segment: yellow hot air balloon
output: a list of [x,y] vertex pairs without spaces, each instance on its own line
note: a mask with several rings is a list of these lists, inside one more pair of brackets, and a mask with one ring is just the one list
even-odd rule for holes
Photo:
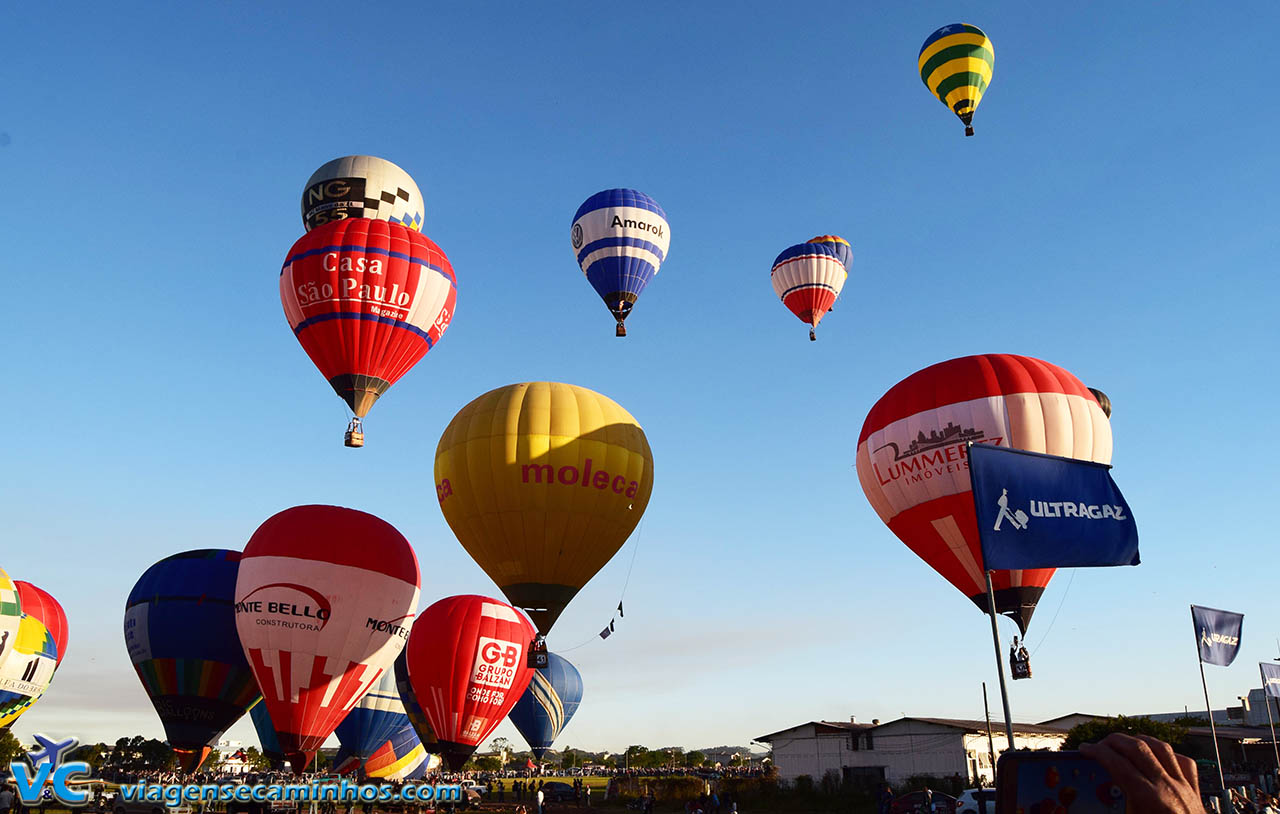
[[994,50],[991,42],[980,28],[966,23],[956,23],[939,28],[925,40],[918,57],[918,66],[921,78],[930,92],[957,115],[966,127],[965,136],[973,136],[972,118],[992,78],[994,62]]
[[653,486],[653,459],[645,434],[632,415],[611,399],[585,388],[559,382],[517,383],[490,391],[465,406],[448,425],[438,445],[435,462],[436,492],[444,517],[462,545],[514,605],[526,611],[543,635],[548,632],[571,599],[620,549],[645,512]]

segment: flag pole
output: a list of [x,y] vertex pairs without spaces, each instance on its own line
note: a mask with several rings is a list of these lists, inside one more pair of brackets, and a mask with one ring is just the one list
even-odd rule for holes
[[[996,755],[991,727],[991,723],[986,682],[982,682],[984,702],[984,711],[986,720],[989,750],[993,780],[993,787],[995,778]],[[982,788],[981,777],[979,773],[979,788]]]
[[[1220,787],[1225,791],[1226,789],[1215,725],[1212,714],[1212,709],[1207,689],[1207,683],[1203,667],[1203,660],[1201,656],[1199,642],[1197,642],[1196,651],[1209,721],[1220,783]],[[1190,606],[1193,620],[1193,630],[1195,627],[1194,606]]]
[[1260,662],[1259,666],[1263,689],[1263,700],[1268,712],[1268,718],[1276,759],[1277,767],[1277,771],[1280,772],[1280,744],[1276,744],[1276,736],[1274,722],[1271,710],[1271,699],[1267,691],[1267,679],[1265,674],[1262,670],[1262,665]]
[[1012,750],[1014,746],[1014,739],[1010,708],[1002,660],[1001,645],[998,632],[997,621],[998,616],[996,609],[993,586],[990,571],[984,571],[986,582],[988,605],[988,612],[990,616],[994,647],[1006,728],[1007,740],[1007,749]]

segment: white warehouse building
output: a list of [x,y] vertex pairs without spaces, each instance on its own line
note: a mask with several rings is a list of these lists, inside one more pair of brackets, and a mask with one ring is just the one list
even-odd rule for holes
[[[816,782],[832,771],[846,783],[872,785],[883,782],[897,784],[916,774],[948,778],[957,775],[968,785],[980,783],[990,785],[995,782],[986,722],[972,720],[906,717],[885,723],[871,723],[814,721],[755,738],[759,742],[770,744],[779,777],[790,782],[806,774]],[[1054,725],[1014,724],[1014,749],[1059,750],[1068,730]],[[997,755],[1008,748],[1003,723],[992,722],[991,735]]]

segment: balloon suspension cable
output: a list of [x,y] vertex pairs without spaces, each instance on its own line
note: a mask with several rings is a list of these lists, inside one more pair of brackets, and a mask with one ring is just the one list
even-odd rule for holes
[[[1059,604],[1048,626],[1033,651],[1031,651],[1030,656],[1034,656],[1043,645],[1053,627],[1064,604],[1076,574],[1076,569],[1072,569],[1070,577]],[[1025,646],[1025,635],[1024,633],[1023,641]]]
[[[632,556],[622,590],[619,599],[619,606],[623,603],[632,573],[639,547],[643,535],[644,521],[642,518],[637,529],[635,541],[633,545]],[[557,655],[579,649],[600,639],[598,634],[579,644],[572,647],[556,650]]]

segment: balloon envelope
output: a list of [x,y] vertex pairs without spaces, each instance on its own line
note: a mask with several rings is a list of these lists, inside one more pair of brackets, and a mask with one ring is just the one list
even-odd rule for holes
[[23,611],[37,617],[53,637],[57,651],[57,660],[58,664],[65,657],[69,631],[66,614],[59,602],[49,593],[30,583],[18,580],[13,583],[19,593]]
[[419,231],[423,226],[424,206],[422,196],[416,183],[408,173],[390,161],[373,156],[353,155],[332,160],[321,166],[308,180],[303,192],[301,204],[304,227],[308,231],[329,222],[351,218],[363,218],[385,220]]
[[35,615],[24,613],[21,619],[15,641],[12,647],[12,656],[0,669],[0,729],[8,727],[37,701],[46,690],[52,680],[57,660],[57,651],[53,636]]
[[[879,516],[904,543],[985,612],[988,606],[967,459],[967,443],[985,443],[1104,463],[1110,462],[1112,447],[1111,427],[1096,399],[1076,377],[1060,367],[1032,358],[1001,353],[958,358],[923,369],[894,386],[873,406],[864,423],[857,448],[857,471],[864,493]],[[1055,569],[993,572],[992,579],[998,613],[1009,615],[1025,633],[1036,604]]]
[[397,688],[394,670],[388,668],[335,729],[335,734],[344,750],[362,761],[366,759],[385,743],[401,728],[410,724]]
[[394,733],[365,760],[365,772],[368,777],[396,781],[411,779],[424,775],[428,760],[428,756],[413,727],[407,723]]
[[778,255],[771,270],[772,288],[785,306],[805,324],[815,327],[832,307],[848,277],[847,266],[852,257],[847,242],[832,236],[823,236],[809,242],[791,246]]
[[439,247],[426,237],[397,223],[353,218],[319,227],[295,242],[280,272],[280,296],[289,325],[315,365],[358,417],[365,416],[376,400],[412,367],[441,339],[453,316],[456,302],[456,280],[451,264]]
[[571,228],[572,249],[585,276],[617,321],[620,335],[625,333],[621,326],[642,292],[657,273],[668,252],[670,241],[669,225],[662,207],[646,194],[632,189],[610,189],[592,195],[577,210]]
[[535,757],[540,761],[577,710],[582,698],[583,688],[580,672],[566,659],[553,653],[548,653],[548,668],[534,670],[530,684],[508,716],[513,724],[529,744]]
[[295,771],[300,773],[336,726],[391,666],[405,642],[418,600],[419,572],[416,557],[410,545],[394,527],[370,514],[332,506],[300,506],[283,511],[264,521],[246,545],[236,583],[236,625],[243,649],[256,677],[282,749]]
[[397,657],[394,666],[396,685],[407,716],[411,725],[422,744],[429,752],[437,744],[437,737],[418,700],[409,677],[407,661],[408,648],[406,646]]
[[265,703],[260,698],[250,710],[250,715],[259,740],[263,756],[270,762],[272,769],[280,769],[283,765],[285,756],[281,747]]
[[508,604],[482,596],[466,595],[444,598],[424,610],[413,627],[408,646],[407,664],[414,690],[439,741],[432,749],[440,753],[451,770],[459,771],[478,746],[508,714],[530,681],[533,670],[526,665],[527,650],[536,633],[531,624]]
[[543,634],[549,631],[570,600],[622,546],[644,513],[653,487],[653,457],[642,429],[626,410],[607,397],[582,387],[559,383],[535,382],[509,385],[486,393],[465,406],[448,425],[437,447],[435,465],[437,494],[444,517],[464,548],[516,606],[526,611]]
[[2,670],[13,649],[21,622],[22,614],[21,599],[17,588],[4,569],[0,568],[0,670]]
[[217,548],[178,553],[159,561],[146,570],[128,595],[124,618],[125,643],[133,665],[162,722],[169,743],[178,753],[180,762],[188,772],[198,767],[225,731],[240,718],[260,694],[239,643],[234,612],[234,592],[241,553]]
[[991,42],[980,28],[966,23],[956,23],[939,28],[926,39],[918,56],[918,68],[922,80],[931,93],[956,114],[966,126],[966,135],[973,135],[972,118],[992,77],[994,62],[994,50]]

